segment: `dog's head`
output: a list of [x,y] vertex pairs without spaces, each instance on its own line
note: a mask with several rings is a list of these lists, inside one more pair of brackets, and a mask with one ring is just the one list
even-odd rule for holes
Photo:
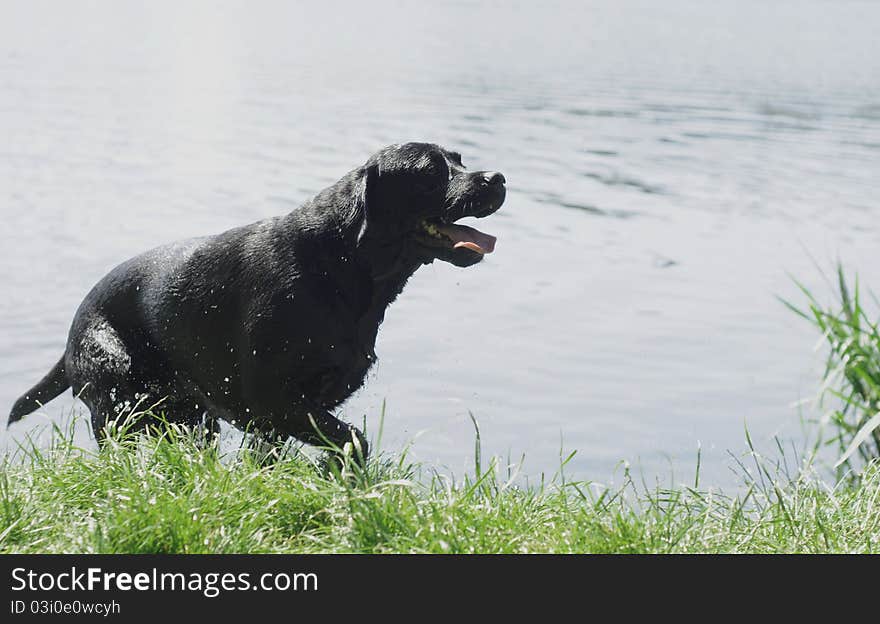
[[485,217],[497,211],[504,201],[506,192],[504,175],[493,171],[467,171],[458,153],[449,151],[437,145],[424,143],[408,143],[384,148],[371,157],[363,167],[364,199],[364,218],[360,238],[371,241],[373,246],[399,247],[406,256],[422,263],[428,263],[437,258],[463,268],[480,262],[484,255],[493,251],[497,239],[474,228],[453,223],[464,217]]

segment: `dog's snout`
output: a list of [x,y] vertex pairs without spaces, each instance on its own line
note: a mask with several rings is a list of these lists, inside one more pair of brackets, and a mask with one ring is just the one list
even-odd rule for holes
[[497,185],[507,183],[504,175],[499,172],[491,171],[487,171],[482,174],[484,179],[488,184],[493,185]]

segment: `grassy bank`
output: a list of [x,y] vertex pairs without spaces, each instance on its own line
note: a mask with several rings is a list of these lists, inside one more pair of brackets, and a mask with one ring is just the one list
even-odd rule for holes
[[617,489],[566,480],[562,472],[535,487],[522,488],[508,466],[480,460],[478,432],[473,474],[457,481],[388,455],[372,458],[365,470],[349,463],[341,473],[298,453],[264,466],[245,450],[224,456],[215,448],[201,449],[189,432],[174,426],[141,435],[114,434],[102,451],[86,451],[72,445],[72,431],[55,431],[49,450],[32,445],[0,462],[0,553],[198,553],[355,552],[509,553],[515,552],[596,553],[705,553],[880,552],[880,399],[880,329],[863,304],[857,281],[852,289],[838,267],[836,301],[825,306],[805,288],[806,307],[786,304],[820,331],[828,348],[827,365],[819,396],[826,409],[819,436],[836,451],[838,485],[831,487],[817,476],[809,459],[785,457],[780,444],[778,459],[768,460],[755,453],[747,436],[750,452],[738,460],[743,483],[735,496],[699,488],[699,459],[692,487],[650,488],[627,476]]
[[263,467],[245,452],[223,459],[215,449],[200,450],[183,430],[171,429],[156,435],[119,437],[98,453],[78,450],[60,433],[49,451],[31,450],[0,467],[0,552],[80,553],[377,552],[493,553],[505,552],[626,553],[877,552],[880,548],[880,469],[871,465],[860,479],[831,489],[802,471],[799,476],[786,477],[784,469],[752,457],[751,473],[755,475],[737,498],[684,486],[670,490],[644,488],[629,479],[616,491],[558,477],[538,487],[522,489],[508,482],[509,474],[493,462],[456,484],[402,460],[377,457],[364,472],[350,466],[344,475],[328,471],[300,454]]

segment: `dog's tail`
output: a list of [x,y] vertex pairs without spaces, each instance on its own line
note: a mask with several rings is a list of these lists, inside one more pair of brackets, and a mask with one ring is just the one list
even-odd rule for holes
[[16,401],[9,415],[7,426],[17,421],[59,395],[70,386],[64,367],[64,358],[63,356],[46,375],[39,382]]

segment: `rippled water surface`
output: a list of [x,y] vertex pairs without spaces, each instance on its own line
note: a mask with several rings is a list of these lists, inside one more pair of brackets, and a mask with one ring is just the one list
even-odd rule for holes
[[[364,389],[344,405],[343,414],[376,430],[381,403],[387,400],[383,448],[397,450],[414,439],[413,456],[460,473],[473,459],[472,410],[482,429],[483,453],[526,458],[522,471],[534,477],[558,468],[560,448],[579,451],[566,470],[577,477],[608,481],[620,459],[637,464],[649,475],[687,474],[702,445],[704,479],[722,485],[730,479],[725,451],[743,449],[745,424],[761,446],[775,435],[802,440],[796,401],[816,391],[820,360],[813,331],[783,308],[774,296],[797,297],[788,273],[824,289],[810,256],[827,269],[838,255],[879,290],[880,56],[876,43],[879,3],[807,1],[549,2],[364,3],[360,6],[266,2],[236,3],[16,2],[0,4],[0,342],[0,405],[5,411],[61,354],[72,315],[85,293],[108,269],[137,252],[174,239],[211,233],[291,210],[386,143],[428,139],[461,151],[469,167],[504,171],[510,188],[504,209],[479,226],[499,237],[496,253],[468,271],[440,263],[421,269],[387,315],[377,345],[380,360]],[[22,421],[0,439],[7,445],[75,405],[68,395]]]

